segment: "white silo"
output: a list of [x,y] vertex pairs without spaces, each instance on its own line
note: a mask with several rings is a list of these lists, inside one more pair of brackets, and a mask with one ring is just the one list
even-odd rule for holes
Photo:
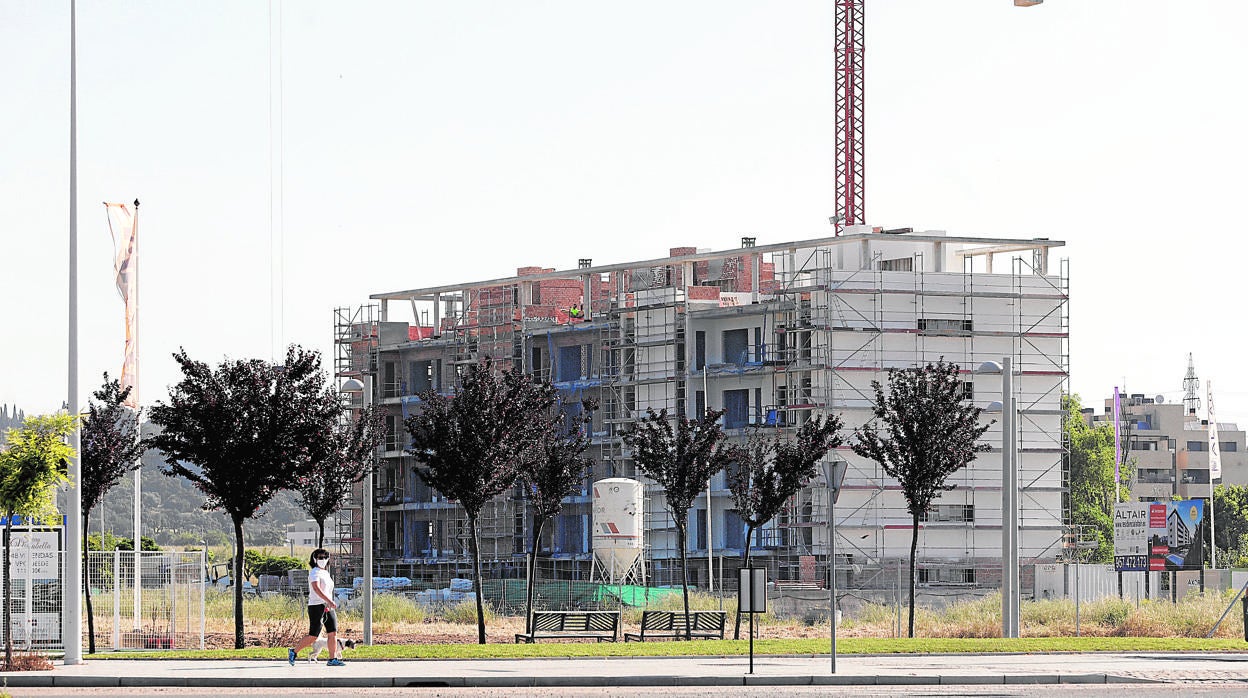
[[641,482],[626,478],[610,478],[594,482],[593,487],[592,539],[594,556],[595,576],[610,584],[626,583],[631,577],[636,583],[645,584],[644,566],[642,560],[644,526],[643,521],[644,490]]

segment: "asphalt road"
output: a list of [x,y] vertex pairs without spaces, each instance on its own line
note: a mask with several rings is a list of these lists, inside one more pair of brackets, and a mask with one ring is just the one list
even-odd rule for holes
[[[1211,683],[1202,681],[1198,683],[1022,686],[949,686],[767,687],[766,694],[802,698],[820,696],[883,696],[998,697],[1069,696],[1076,698],[1107,696],[1112,698],[1153,698],[1186,696],[1248,696],[1248,683]],[[416,698],[515,698],[519,696],[607,698],[694,698],[713,694],[717,698],[757,698],[761,692],[759,687],[726,687],[596,688],[581,687],[577,688],[512,688],[416,689],[406,688],[384,689],[229,689],[230,697],[287,696],[302,698],[345,698],[349,696],[368,698],[388,698],[402,696]],[[12,698],[90,698],[98,696],[148,698],[222,698],[223,691],[201,688],[183,688],[119,689],[114,687],[77,689],[39,688],[9,689]]]

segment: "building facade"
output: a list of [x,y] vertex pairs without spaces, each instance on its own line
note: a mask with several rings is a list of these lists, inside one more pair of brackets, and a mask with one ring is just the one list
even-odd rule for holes
[[[599,266],[583,259],[576,270],[522,267],[514,277],[372,295],[375,304],[336,311],[336,376],[375,377],[375,401],[386,410],[388,434],[376,494],[377,560],[382,573],[435,581],[468,573],[465,519],[461,510],[415,477],[402,424],[425,390],[451,391],[458,367],[485,359],[552,381],[567,405],[592,397],[601,405],[593,420],[594,472],[543,537],[540,563],[544,577],[588,580],[592,574],[589,482],[606,477],[639,477],[620,434],[651,407],[695,416],[707,407],[727,410],[722,423],[732,439],[744,439],[754,426],[791,432],[815,414],[840,414],[847,437],[870,417],[871,381],[887,382],[887,371],[945,359],[961,366],[967,400],[979,406],[1001,405],[1002,377],[975,371],[984,361],[1013,357],[1018,415],[1020,558],[1024,564],[1057,558],[1067,522],[1061,396],[1068,388],[1068,280],[1064,262],[1050,269],[1050,251],[1064,243],[1045,239],[959,238],[939,232],[883,231],[858,225],[842,236],[758,246],[744,237],[741,248],[719,251],[673,248],[666,257]],[[1001,576],[1001,414],[983,414],[997,423],[984,436],[993,449],[960,472],[921,524],[918,565],[921,583],[996,586]],[[828,456],[847,463],[847,475],[836,507],[837,563],[842,585],[888,587],[909,560],[911,522],[896,482],[844,446]],[[751,541],[756,559],[780,581],[820,582],[826,578],[829,498],[827,484],[818,477]],[[721,472],[692,510],[688,541],[692,582],[705,586],[732,583],[746,540]],[[491,577],[521,577],[529,527],[520,488],[492,503],[481,516],[482,566]],[[679,568],[674,529],[658,488],[647,485],[644,562],[651,583],[676,583]]]
[[[1128,465],[1134,468],[1130,488],[1133,499],[1140,501],[1168,501],[1175,497],[1182,499],[1208,499],[1210,494],[1208,420],[1200,418],[1194,410],[1179,403],[1168,403],[1140,393],[1121,397],[1120,432]],[[1248,485],[1248,455],[1245,451],[1246,435],[1236,424],[1218,422],[1220,460],[1222,468],[1221,484]],[[1090,424],[1113,423],[1113,397],[1105,399],[1104,414],[1086,414]]]

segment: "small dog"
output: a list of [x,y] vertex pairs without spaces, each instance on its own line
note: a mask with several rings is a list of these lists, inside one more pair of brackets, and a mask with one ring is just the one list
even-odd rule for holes
[[[308,659],[309,662],[319,662],[319,656],[327,647],[327,639],[325,635],[321,635],[313,643]],[[355,640],[347,640],[337,639],[338,651],[338,656],[341,657],[344,649],[353,649],[356,645]]]

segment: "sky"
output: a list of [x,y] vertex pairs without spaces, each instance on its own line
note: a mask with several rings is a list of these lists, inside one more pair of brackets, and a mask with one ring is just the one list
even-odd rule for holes
[[[78,9],[79,403],[122,363],[123,309],[112,279],[112,246],[102,202],[140,200],[141,402],[161,400],[180,375],[171,355],[181,347],[200,360],[280,357],[289,342],[320,350],[331,364],[333,308],[368,303],[368,294],[511,275],[522,265],[572,269],[585,256],[600,264],[664,256],[672,245],[726,250],[750,234],[761,244],[827,236],[834,205],[834,20],[829,0],[588,3],[573,0],[402,2],[79,0]],[[866,0],[866,211],[869,224],[970,236],[1045,237],[1067,241],[1051,260],[1070,259],[1071,388],[1098,409],[1114,387],[1179,401],[1189,352],[1202,379],[1213,382],[1219,420],[1248,425],[1248,371],[1239,353],[1245,238],[1241,202],[1248,185],[1243,73],[1248,66],[1248,4],[1221,1],[1103,0],[1049,0],[1034,8],[1015,8],[1009,0]],[[35,413],[57,409],[67,397],[69,174],[69,1],[0,1],[0,297],[0,401]]]

